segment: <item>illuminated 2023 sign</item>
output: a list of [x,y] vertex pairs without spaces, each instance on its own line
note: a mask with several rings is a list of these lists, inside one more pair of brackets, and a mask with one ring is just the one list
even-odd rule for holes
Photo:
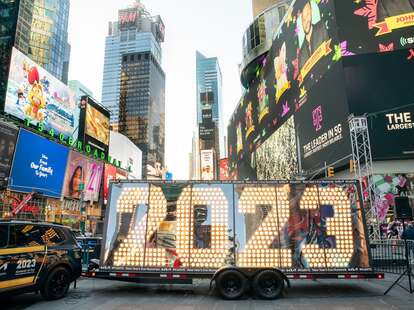
[[[297,267],[316,268],[344,268],[349,267],[357,246],[354,240],[355,217],[360,220],[360,216],[356,215],[352,208],[352,203],[346,190],[338,186],[320,186],[316,185],[304,186],[299,190],[293,185],[225,185],[183,186],[174,199],[168,196],[166,189],[161,186],[151,185],[132,187],[125,183],[109,208],[116,208],[119,226],[128,217],[127,229],[112,250],[112,260],[110,264],[115,267],[169,267],[192,268],[219,268],[230,263],[243,267],[268,267],[291,268]],[[170,246],[161,245],[155,241],[160,240]],[[230,193],[224,190],[225,186],[232,189]],[[265,215],[258,212],[266,209]]]

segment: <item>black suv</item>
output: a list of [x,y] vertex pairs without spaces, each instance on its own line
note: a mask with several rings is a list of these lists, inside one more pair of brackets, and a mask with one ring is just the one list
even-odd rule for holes
[[16,293],[32,291],[40,291],[43,297],[48,300],[52,300],[61,298],[65,296],[69,288],[71,282],[77,279],[81,273],[81,249],[74,236],[70,228],[57,224],[27,221],[7,220],[0,220],[0,294],[8,293]]

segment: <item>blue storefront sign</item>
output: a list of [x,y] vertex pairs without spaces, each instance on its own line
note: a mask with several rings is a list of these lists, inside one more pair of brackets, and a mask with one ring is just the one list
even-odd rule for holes
[[68,148],[50,141],[42,137],[21,128],[19,135],[9,184],[11,190],[22,192],[35,192],[49,197],[60,198],[61,196],[62,188],[68,156]]

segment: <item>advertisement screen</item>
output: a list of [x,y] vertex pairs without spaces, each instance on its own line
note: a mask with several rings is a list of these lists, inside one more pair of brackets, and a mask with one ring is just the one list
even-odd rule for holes
[[97,140],[106,145],[109,145],[109,117],[105,115],[100,111],[96,108],[89,104],[88,103],[86,110],[86,118],[85,133],[91,137]]
[[219,163],[220,173],[220,180],[224,181],[226,180],[230,180],[229,173],[228,158],[223,158],[225,159],[220,159]]
[[349,111],[347,101],[344,82],[344,75],[342,66],[338,64],[334,66],[312,90],[308,98],[308,104],[303,107],[295,116],[296,124],[296,131],[299,139],[300,157],[302,168],[307,171],[314,171],[329,166],[340,166],[348,163],[352,153],[348,120]]
[[212,150],[202,150],[201,153],[201,179],[204,180],[213,180],[215,179],[214,158],[214,151]]
[[113,180],[124,180],[128,178],[128,176],[127,172],[108,164],[105,164],[104,181],[104,202],[106,203],[109,197],[109,189],[110,181]]
[[414,114],[414,91],[412,77],[414,70],[414,61],[408,59],[409,52],[405,50],[399,50],[391,53],[383,53],[364,55],[358,55],[344,60],[344,65],[347,93],[351,113],[358,115],[367,114],[369,125],[372,155],[375,160],[414,158],[413,120]]
[[296,141],[294,117],[292,115],[276,132],[261,145],[257,149],[253,156],[254,158],[254,163],[257,173],[257,180],[275,180],[292,179],[298,171],[297,144]]
[[98,201],[102,177],[103,175],[103,164],[80,154],[74,151],[70,151],[68,163],[66,170],[63,191],[63,195],[68,198],[76,199],[80,199],[83,192],[83,201]]
[[14,151],[15,151],[16,141],[18,133],[18,129],[10,126],[6,123],[0,122],[0,188],[6,187],[12,163]]
[[351,56],[358,54],[393,51],[400,49],[410,48],[414,47],[414,0],[372,0],[348,1],[336,0],[335,2],[337,19],[339,28],[339,34],[341,38],[341,47],[344,56]]
[[75,94],[69,87],[65,85],[18,50],[13,47],[5,106],[5,112],[18,118],[23,121],[27,120],[30,124],[37,125],[42,124],[43,129],[48,132],[53,131],[56,136],[62,134],[67,138],[77,139],[78,133],[79,117],[80,113],[78,103],[75,98]]
[[48,197],[61,198],[62,187],[65,174],[65,170],[68,158],[68,149],[61,145],[50,141],[42,137],[21,128],[19,134],[10,179],[9,186],[12,190],[20,192],[36,192]]
[[303,183],[292,184],[280,182],[256,184],[247,182],[233,184],[189,182],[181,182],[161,184],[120,182],[119,186],[113,186],[106,215],[107,219],[100,265],[105,270],[157,270],[184,271],[191,268],[193,272],[219,269],[224,266],[276,268],[289,272],[326,272],[333,269],[343,271],[370,271],[370,267],[363,219],[358,199],[357,185],[351,182]]
[[271,48],[267,56],[263,58],[247,91],[244,95],[234,113],[229,130],[228,136],[234,136],[230,154],[231,161],[236,160],[236,163],[230,162],[231,170],[238,163],[238,171],[240,176],[240,170],[249,175],[248,179],[253,179],[255,172],[253,153],[286,122],[295,114],[308,105],[314,88],[318,85],[330,69],[341,61],[342,57],[335,19],[334,1],[298,0],[293,2],[277,32]]

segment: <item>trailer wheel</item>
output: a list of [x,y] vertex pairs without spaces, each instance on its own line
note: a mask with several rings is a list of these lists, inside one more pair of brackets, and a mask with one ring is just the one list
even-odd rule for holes
[[253,283],[253,287],[255,294],[259,297],[263,299],[270,300],[279,298],[283,292],[284,288],[284,281],[282,277],[278,272],[271,270],[265,270],[258,273],[254,278]]
[[244,295],[247,289],[247,280],[245,276],[236,270],[226,270],[219,274],[216,280],[216,288],[220,296],[225,299],[232,300],[238,299]]

